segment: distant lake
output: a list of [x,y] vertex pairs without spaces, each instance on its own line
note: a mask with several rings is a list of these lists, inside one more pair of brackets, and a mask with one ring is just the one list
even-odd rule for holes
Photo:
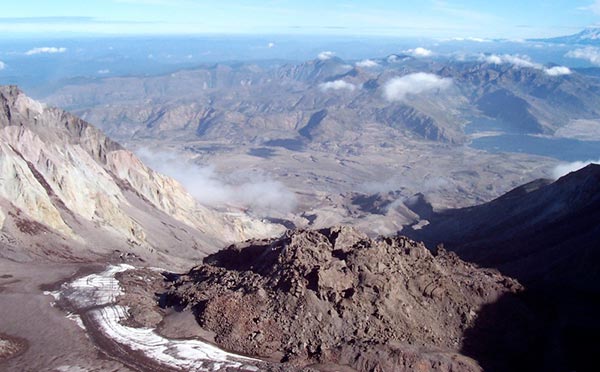
[[465,134],[473,134],[481,132],[492,131],[496,131],[513,134],[527,134],[519,124],[515,124],[494,118],[482,117],[473,117],[468,124],[465,129]]
[[501,135],[477,138],[473,140],[470,146],[474,148],[491,152],[513,152],[531,154],[551,157],[565,161],[590,160],[595,160],[600,158],[600,141],[582,141],[573,139],[537,137],[523,134],[503,134]]

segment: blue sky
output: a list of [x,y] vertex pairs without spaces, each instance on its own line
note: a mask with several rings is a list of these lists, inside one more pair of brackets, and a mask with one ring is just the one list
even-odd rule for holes
[[557,36],[574,33],[585,27],[600,23],[600,0],[554,0],[538,1],[516,0],[477,1],[473,0],[415,0],[395,1],[371,0],[367,1],[349,0],[332,1],[320,0],[230,0],[213,1],[195,0],[19,0],[3,2],[0,20],[0,34],[5,36],[19,34],[32,36],[77,33],[102,34],[201,34],[208,33],[229,34],[312,34],[335,35],[381,35],[403,37],[420,37],[449,38],[453,37],[518,38]]

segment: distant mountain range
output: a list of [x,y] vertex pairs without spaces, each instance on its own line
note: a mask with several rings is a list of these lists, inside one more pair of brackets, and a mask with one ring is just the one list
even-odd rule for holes
[[[96,124],[114,138],[125,141],[149,138],[225,141],[231,143],[253,142],[258,145],[270,146],[292,140],[297,144],[339,142],[353,134],[366,136],[365,127],[374,124],[395,131],[401,141],[412,137],[426,140],[457,144],[467,142],[466,125],[469,121],[490,120],[497,124],[479,130],[493,130],[517,133],[551,135],[576,119],[595,119],[600,117],[600,83],[597,79],[575,73],[564,67],[551,69],[523,60],[514,61],[489,58],[485,60],[465,62],[446,60],[419,59],[404,55],[391,55],[385,58],[356,62],[333,57],[325,60],[317,59],[298,64],[260,66],[251,63],[219,64],[154,77],[128,77],[69,82],[41,100],[71,111]],[[431,79],[432,75],[447,79],[444,86],[420,89],[429,83],[418,79]],[[406,81],[393,81],[397,77],[408,76]],[[392,97],[389,92],[402,93]]]
[[[332,57],[295,63],[258,64],[250,62],[211,64],[158,76],[134,76],[68,81],[40,100],[70,111],[102,129],[108,136],[132,147],[153,147],[181,151],[202,166],[210,164],[236,171],[262,167],[266,174],[276,173],[287,186],[308,198],[306,210],[319,209],[306,214],[317,218],[297,221],[296,226],[304,226],[314,220],[321,228],[341,219],[332,219],[348,203],[326,202],[335,209],[321,219],[325,194],[313,195],[318,191],[355,192],[366,183],[379,183],[395,178],[384,191],[377,186],[374,192],[403,190],[401,197],[409,198],[419,192],[436,195],[435,206],[463,206],[492,199],[524,182],[541,177],[556,159],[538,157],[525,161],[502,155],[493,159],[490,154],[475,153],[473,142],[500,134],[510,134],[545,141],[561,136],[600,133],[600,80],[566,69],[553,69],[517,58],[513,61],[493,57],[467,61],[438,58],[415,58],[401,53],[359,61]],[[418,180],[431,177],[429,189],[424,191]],[[544,148],[555,149],[553,142]],[[458,156],[465,161],[453,162]],[[503,183],[496,182],[500,173]],[[379,160],[383,153],[387,161]],[[586,131],[579,130],[584,123]]]
[[529,41],[556,43],[567,44],[594,45],[600,45],[600,26],[591,26],[575,34],[551,38],[539,39],[530,39]]

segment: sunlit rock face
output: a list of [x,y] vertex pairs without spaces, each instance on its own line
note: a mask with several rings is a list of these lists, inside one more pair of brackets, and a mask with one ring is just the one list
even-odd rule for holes
[[[59,109],[48,108],[29,98],[15,87],[0,87],[0,200],[1,210],[0,225],[6,227],[5,219],[13,218],[17,233],[35,234],[43,230],[80,243],[89,243],[91,231],[103,231],[113,239],[123,241],[130,245],[162,248],[175,244],[179,246],[185,241],[200,250],[209,251],[227,242],[246,239],[250,237],[275,235],[282,230],[277,226],[263,223],[241,214],[220,213],[201,206],[179,183],[148,168],[138,158],[88,123]],[[42,230],[30,226],[43,226]]]

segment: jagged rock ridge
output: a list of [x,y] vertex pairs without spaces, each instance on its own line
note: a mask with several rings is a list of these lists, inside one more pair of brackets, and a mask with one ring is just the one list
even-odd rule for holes
[[280,239],[249,242],[232,246],[205,258],[204,263],[183,275],[169,274],[170,287],[161,297],[161,306],[192,309],[201,327],[216,334],[215,340],[220,346],[246,354],[274,357],[297,366],[328,363],[350,366],[358,371],[431,369],[442,370],[480,370],[476,362],[459,354],[463,331],[473,324],[481,305],[493,302],[501,296],[520,292],[520,284],[493,271],[479,269],[442,250],[435,256],[421,244],[402,237],[372,240],[353,229],[341,227],[318,231],[290,231]]

